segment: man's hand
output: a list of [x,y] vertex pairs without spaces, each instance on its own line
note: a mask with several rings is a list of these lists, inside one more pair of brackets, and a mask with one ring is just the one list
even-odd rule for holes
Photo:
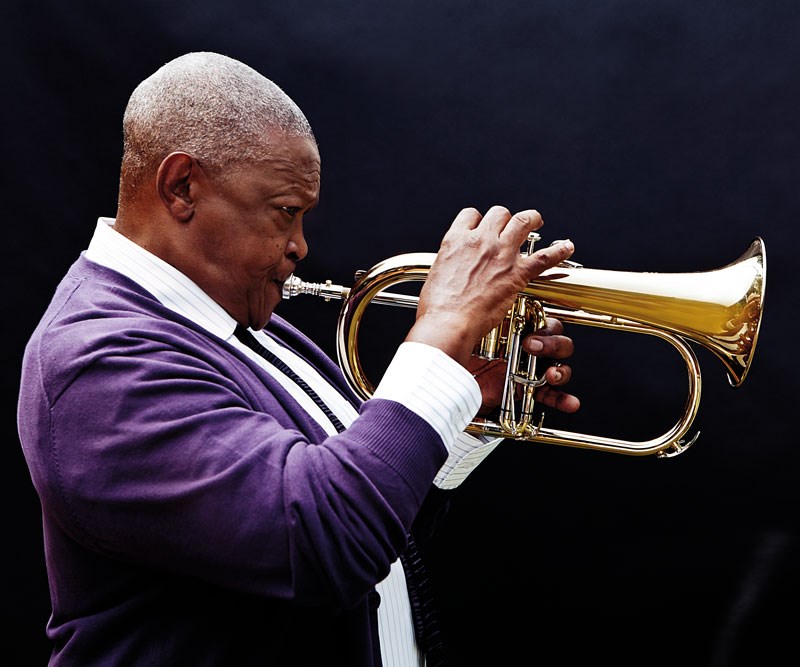
[[504,207],[494,206],[483,217],[475,208],[462,209],[445,236],[421,292],[415,322],[406,339],[428,344],[439,348],[466,367],[476,343],[502,320],[517,294],[536,276],[570,257],[575,249],[570,241],[563,241],[535,251],[529,255],[521,254],[520,249],[530,233],[544,225],[541,215],[536,210],[524,210],[513,215]]
[[[523,340],[522,346],[524,351],[539,358],[556,360],[543,372],[547,383],[536,390],[535,399],[547,407],[554,408],[566,413],[573,413],[579,409],[580,403],[578,398],[557,388],[567,384],[572,376],[572,368],[559,361],[568,358],[574,353],[574,345],[572,339],[565,335],[563,324],[555,318],[547,318],[546,327],[526,336]],[[506,362],[498,360],[488,361],[472,355],[467,365],[479,384],[482,394],[482,405],[478,415],[485,416],[493,412],[501,404],[505,382]]]

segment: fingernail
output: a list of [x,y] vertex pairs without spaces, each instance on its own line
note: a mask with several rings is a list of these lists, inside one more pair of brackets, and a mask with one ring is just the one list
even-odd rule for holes
[[530,353],[535,354],[543,350],[543,344],[541,340],[536,339],[532,339],[528,341],[528,349]]

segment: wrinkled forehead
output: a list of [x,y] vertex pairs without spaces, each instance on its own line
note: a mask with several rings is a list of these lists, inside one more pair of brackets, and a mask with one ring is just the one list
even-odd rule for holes
[[317,144],[313,137],[303,136],[272,132],[265,135],[264,140],[258,148],[261,161],[275,169],[284,170],[291,170],[304,174],[309,178],[319,180],[321,169],[321,159]]
[[225,180],[231,185],[236,182],[249,182],[251,186],[258,189],[266,196],[295,195],[310,204],[318,200],[320,187],[321,167],[319,152],[313,138],[293,136],[289,136],[261,147],[255,159],[243,161],[240,166],[227,174]]
[[246,155],[241,155],[226,167],[218,170],[217,176],[226,184],[245,178],[262,180],[266,185],[303,194],[307,198],[316,198],[320,188],[321,166],[320,157],[316,142],[313,137],[279,134],[273,134],[249,146]]

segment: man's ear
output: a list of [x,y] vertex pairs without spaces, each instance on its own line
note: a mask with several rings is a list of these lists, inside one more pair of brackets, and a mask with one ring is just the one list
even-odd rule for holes
[[157,172],[156,182],[159,197],[175,219],[186,223],[193,217],[195,209],[195,195],[196,191],[195,182],[199,175],[200,169],[196,162],[189,154],[182,152],[173,152],[162,161]]

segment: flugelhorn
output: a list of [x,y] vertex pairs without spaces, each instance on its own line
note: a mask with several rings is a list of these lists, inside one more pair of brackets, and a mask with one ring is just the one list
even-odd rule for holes
[[[684,439],[698,412],[701,394],[701,370],[691,342],[707,348],[724,364],[731,387],[740,387],[750,370],[763,313],[766,281],[766,257],[764,241],[757,236],[738,260],[712,271],[685,273],[630,272],[587,268],[570,260],[542,273],[518,294],[505,319],[482,339],[474,354],[487,359],[504,359],[507,363],[505,389],[497,420],[475,418],[466,429],[469,433],[633,455],[675,456],[686,450],[697,438]],[[635,441],[550,429],[534,418],[534,393],[544,381],[536,376],[536,358],[522,352],[521,341],[527,331],[540,325],[548,315],[566,322],[656,336],[673,345],[685,363],[688,375],[688,394],[683,414],[673,427],[657,438]],[[375,388],[364,373],[358,351],[359,328],[366,306],[372,303],[416,308],[417,296],[386,291],[394,284],[425,280],[437,254],[433,253],[410,253],[388,258],[367,271],[358,272],[352,288],[330,283],[307,283],[292,275],[283,286],[283,298],[306,294],[343,301],[337,325],[337,352],[339,364],[352,388],[365,400],[371,397]],[[532,233],[522,252],[531,252],[539,234]]]

